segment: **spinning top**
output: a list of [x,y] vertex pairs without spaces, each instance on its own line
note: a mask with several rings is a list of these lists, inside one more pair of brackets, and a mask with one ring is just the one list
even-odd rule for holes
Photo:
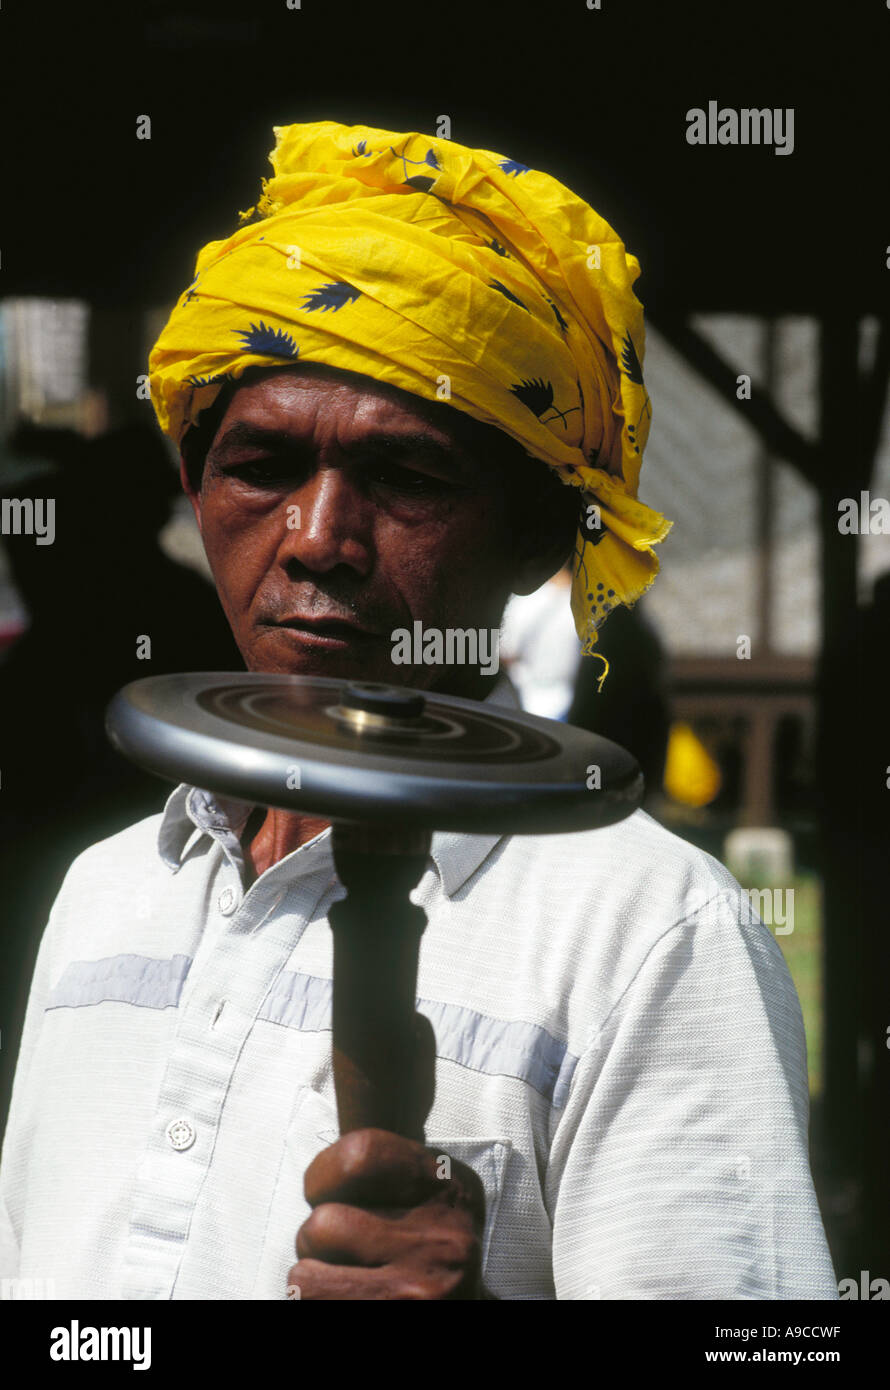
[[285,675],[204,673],[153,677],[130,684],[115,696],[108,711],[108,728],[113,744],[145,769],[236,798],[286,810],[321,813],[331,820],[363,821],[479,833],[555,833],[607,825],[628,815],[639,805],[644,784],[635,760],[616,744],[568,725],[477,701],[367,682]]

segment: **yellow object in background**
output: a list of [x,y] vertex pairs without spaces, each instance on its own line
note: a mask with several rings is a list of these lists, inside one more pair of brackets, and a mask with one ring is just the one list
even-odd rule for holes
[[719,767],[688,724],[675,721],[670,728],[664,777],[664,789],[669,796],[680,803],[694,807],[705,807],[716,798],[722,784],[722,778]]

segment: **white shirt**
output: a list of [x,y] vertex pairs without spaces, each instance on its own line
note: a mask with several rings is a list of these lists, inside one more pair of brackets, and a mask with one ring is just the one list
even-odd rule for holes
[[[808,1089],[802,1013],[781,951],[767,928],[740,910],[741,889],[721,865],[638,811],[617,826],[572,834],[505,837],[435,833],[427,872],[412,895],[430,919],[421,943],[418,995],[437,1037],[437,1090],[426,1130],[429,1147],[470,1163],[482,1177],[487,1199],[483,1277],[505,1299],[837,1299],[837,1289],[807,1162]],[[72,863],[52,909],[33,978],[0,1174],[0,1276],[54,1282],[58,1299],[283,1299],[297,1231],[307,1215],[302,1175],[315,1153],[338,1136],[330,1056],[331,900],[342,895],[332,864],[329,829],[273,866],[244,892],[239,834],[250,808],[182,785],[163,810],[85,851]],[[516,694],[503,674],[487,698],[516,706]]]
[[571,706],[581,660],[581,648],[576,632],[569,599],[570,586],[552,579],[531,594],[511,596],[505,610],[499,647],[501,655],[510,660],[510,677],[516,689],[523,709],[542,717],[565,720]]

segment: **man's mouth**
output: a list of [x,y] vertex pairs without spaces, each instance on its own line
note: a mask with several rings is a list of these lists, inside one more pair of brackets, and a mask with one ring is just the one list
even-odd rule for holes
[[326,647],[332,650],[346,647],[357,642],[362,642],[379,635],[361,627],[353,621],[339,618],[311,618],[297,615],[273,622],[272,626],[291,632],[299,643],[315,647]]

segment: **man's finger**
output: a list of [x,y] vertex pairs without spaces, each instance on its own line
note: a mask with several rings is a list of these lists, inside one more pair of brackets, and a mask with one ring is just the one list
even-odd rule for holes
[[300,1229],[296,1238],[296,1253],[299,1258],[323,1260],[334,1264],[374,1267],[408,1261],[415,1255],[423,1257],[423,1262],[440,1264],[444,1267],[455,1267],[471,1258],[477,1241],[464,1214],[445,1214],[431,1227],[428,1209],[424,1207],[382,1213],[335,1203],[326,1203],[316,1208]]
[[[288,1272],[287,1287],[299,1289],[299,1301],[400,1301],[433,1300],[452,1296],[447,1280],[437,1283],[426,1280],[409,1268],[395,1278],[389,1268],[374,1269],[331,1265],[321,1261],[308,1259],[294,1266]],[[296,1301],[296,1295],[288,1295]]]
[[339,1203],[372,1208],[406,1208],[437,1200],[450,1207],[470,1211],[478,1224],[485,1221],[485,1197],[483,1185],[474,1170],[458,1160],[451,1158],[446,1166],[440,1161],[444,1156],[416,1142],[382,1130],[367,1129],[351,1132],[316,1156],[304,1174],[304,1190],[307,1202],[313,1207],[326,1203]]
[[324,1203],[314,1209],[297,1233],[295,1247],[299,1259],[315,1259],[337,1264],[376,1267],[396,1259],[412,1240],[400,1224],[387,1219],[380,1213],[338,1203]]
[[437,1182],[435,1157],[421,1144],[383,1130],[365,1129],[351,1132],[317,1155],[307,1169],[304,1178],[304,1191],[307,1202],[314,1207],[323,1202],[343,1202],[365,1206],[411,1206],[426,1200],[435,1190],[433,1185]]

